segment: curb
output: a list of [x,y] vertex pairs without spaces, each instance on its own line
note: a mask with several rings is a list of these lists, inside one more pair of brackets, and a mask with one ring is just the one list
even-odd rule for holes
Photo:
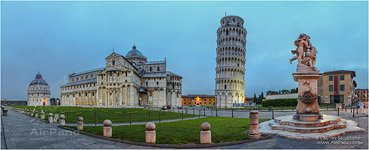
[[174,148],[179,149],[179,148],[183,149],[184,148],[188,149],[201,148],[208,148],[225,146],[229,146],[238,144],[242,144],[256,141],[268,139],[272,137],[272,135],[263,134],[259,139],[250,139],[233,142],[229,142],[213,144],[149,144],[140,142],[136,142],[118,139],[110,138],[99,135],[97,135],[90,133],[82,131],[79,131],[73,128],[68,127],[64,126],[57,126],[60,128],[75,132],[83,134],[89,136],[102,139],[118,142],[135,145],[142,146],[154,147],[163,148]]

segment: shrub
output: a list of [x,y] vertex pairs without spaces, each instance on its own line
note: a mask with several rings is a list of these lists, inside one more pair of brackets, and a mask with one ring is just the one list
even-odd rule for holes
[[293,99],[275,99],[262,101],[262,106],[264,107],[273,106],[277,107],[288,106],[297,106],[297,99],[295,98]]

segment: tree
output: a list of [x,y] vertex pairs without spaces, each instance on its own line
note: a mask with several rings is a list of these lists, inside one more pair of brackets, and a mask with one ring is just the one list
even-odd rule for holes
[[258,102],[258,100],[256,96],[256,93],[254,93],[254,95],[253,102],[256,103]]
[[261,104],[263,99],[264,99],[264,96],[263,91],[259,96],[258,100],[258,104]]
[[281,94],[290,94],[290,90],[284,89],[281,91]]

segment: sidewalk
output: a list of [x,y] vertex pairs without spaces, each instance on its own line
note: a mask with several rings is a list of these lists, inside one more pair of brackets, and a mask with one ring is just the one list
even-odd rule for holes
[[88,136],[59,128],[55,125],[51,125],[34,119],[25,115],[9,110],[8,112],[8,116],[2,116],[2,122],[3,126],[1,138],[1,149],[64,149],[108,149],[112,148],[117,149],[138,149],[149,148],[117,142],[105,140]]

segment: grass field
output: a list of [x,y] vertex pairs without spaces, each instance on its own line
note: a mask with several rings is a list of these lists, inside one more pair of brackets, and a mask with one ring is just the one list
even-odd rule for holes
[[[156,126],[156,131],[157,143],[164,144],[188,144],[199,143],[200,125],[204,122],[209,122],[211,126],[212,143],[219,143],[236,141],[248,139],[248,135],[244,133],[249,129],[249,119],[243,118],[208,117],[199,119],[180,121],[175,122],[157,123]],[[145,142],[145,125],[134,125],[130,126],[112,126],[113,134],[112,138],[138,142]],[[98,135],[103,135],[103,127],[96,127],[86,126],[83,131]],[[259,121],[266,121],[263,119]]]
[[[151,110],[140,108],[103,108],[81,107],[59,106],[37,106],[36,108],[40,113],[41,109],[45,112],[45,119],[47,119],[47,115],[50,113],[64,114],[66,117],[66,122],[71,123],[76,123],[76,118],[81,115],[84,119],[84,123],[96,123],[94,122],[101,123],[106,119],[110,119],[113,123],[120,122],[141,122],[153,120],[159,120],[174,119],[182,119],[182,113],[169,112],[165,111]],[[29,110],[33,110],[35,108],[32,106],[14,106],[17,108],[24,108]],[[183,113],[183,118],[196,117],[196,115],[189,114]]]

